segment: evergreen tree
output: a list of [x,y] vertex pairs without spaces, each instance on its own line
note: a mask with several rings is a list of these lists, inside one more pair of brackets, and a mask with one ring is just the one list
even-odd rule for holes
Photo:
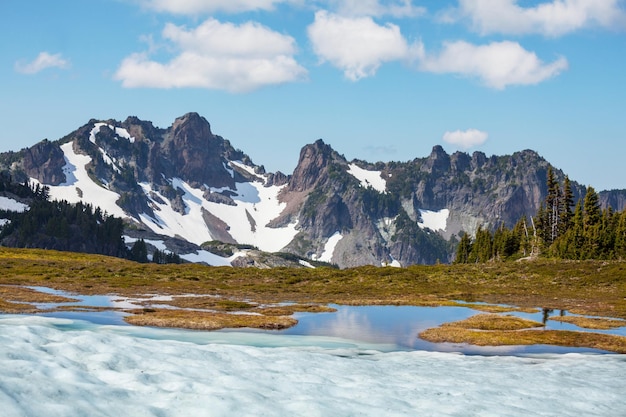
[[130,250],[129,257],[131,260],[142,263],[148,263],[147,252],[147,248],[144,239],[140,239],[135,242]]
[[562,201],[560,207],[560,217],[559,224],[560,236],[566,233],[570,226],[573,214],[572,209],[574,206],[574,198],[571,183],[568,176],[566,176],[564,182],[563,186]]
[[626,260],[626,209],[619,215],[619,219],[616,227],[615,238],[615,256],[617,259]]
[[477,230],[476,235],[469,258],[469,262],[486,262],[492,259],[493,247],[493,240],[491,234],[488,229],[484,229],[480,225]]
[[548,169],[547,178],[547,195],[545,205],[545,222],[544,226],[545,230],[544,236],[547,247],[559,236],[559,224],[561,213],[561,192],[559,184],[556,180],[551,165]]
[[588,185],[584,199],[583,210],[584,208],[584,224],[586,228],[595,225],[599,223],[601,218],[601,212],[599,204],[599,198],[593,187],[589,186]]
[[468,263],[470,254],[472,250],[472,243],[470,238],[468,234],[464,232],[460,232],[462,233],[460,241],[457,247],[456,255],[454,263]]

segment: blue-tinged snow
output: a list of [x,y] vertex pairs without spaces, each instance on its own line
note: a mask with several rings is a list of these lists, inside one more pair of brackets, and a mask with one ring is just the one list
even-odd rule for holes
[[4,210],[23,213],[22,212],[26,211],[29,207],[28,205],[21,203],[11,198],[0,196],[0,210]]
[[352,175],[360,181],[362,187],[366,188],[371,187],[380,193],[386,193],[386,180],[381,177],[382,173],[379,171],[371,171],[363,169],[359,167],[355,164],[350,164],[347,172]]
[[323,337],[304,337],[232,332],[214,333],[101,325],[71,320],[24,316],[0,316],[0,408],[2,417],[119,416],[501,416],[626,416],[625,378],[626,357],[618,355],[565,354],[524,357],[498,356],[489,357],[422,351],[382,353],[375,345],[364,345],[349,340]]

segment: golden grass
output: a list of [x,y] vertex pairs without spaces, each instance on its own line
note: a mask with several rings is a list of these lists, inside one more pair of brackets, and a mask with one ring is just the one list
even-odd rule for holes
[[464,303],[458,303],[458,306],[465,307],[480,311],[492,313],[518,312],[531,313],[536,313],[540,311],[539,309],[527,307],[523,308],[510,306],[492,305],[488,304]]
[[336,312],[336,309],[328,306],[315,304],[290,304],[292,305],[270,306],[265,306],[256,308],[252,310],[261,314],[269,316],[286,316],[291,315],[297,312],[318,313],[326,312],[327,313]]
[[435,343],[464,343],[481,346],[527,345],[542,344],[571,347],[582,347],[598,349],[618,353],[626,353],[626,337],[614,335],[586,332],[550,330],[529,330],[529,327],[540,327],[541,323],[529,321],[517,324],[517,319],[510,316],[483,317],[478,319],[474,316],[462,321],[451,323],[447,323],[440,327],[425,330],[419,334],[419,338]]
[[[331,304],[372,305],[460,306],[495,313],[511,310],[493,304],[515,305],[518,311],[536,311],[537,306],[579,314],[626,319],[626,261],[558,261],[539,259],[525,262],[454,265],[413,266],[406,268],[383,268],[370,266],[341,270],[328,268],[308,269],[276,268],[267,270],[204,266],[195,264],[175,265],[140,264],[116,258],[93,255],[30,249],[0,248],[0,286],[44,286],[85,295],[104,294],[142,298],[146,294],[173,295],[175,300],[165,303],[184,308],[215,310],[219,313],[199,312],[187,313],[162,309],[129,317],[127,321],[152,325],[198,328],[217,328],[241,325],[242,319],[224,312],[235,311],[262,312],[257,326],[273,326],[274,321],[297,310],[285,310],[283,306],[260,310],[261,306],[290,302],[305,306]],[[490,330],[465,329],[457,326],[427,330],[424,335],[457,331],[460,341],[511,344],[544,343],[595,347],[620,352],[622,339],[588,333],[531,330]],[[33,305],[19,304],[12,301],[45,302],[43,295],[20,290],[0,291],[0,312],[33,311]],[[604,339],[618,344],[616,349],[606,349]],[[202,297],[177,297],[185,294],[200,294]]]
[[0,313],[11,314],[30,314],[40,312],[34,305],[23,303],[14,303],[10,302],[0,299]]
[[57,295],[40,292],[33,289],[21,287],[0,285],[0,298],[7,301],[33,303],[54,303],[73,302],[78,301],[77,299],[65,297]]
[[543,327],[542,323],[509,315],[504,316],[496,314],[478,314],[461,321],[450,323],[446,323],[441,327],[456,327],[465,329],[488,330],[486,331],[497,330],[519,330],[539,327]]
[[342,270],[326,268],[309,269],[276,268],[267,270],[212,267],[191,264],[181,265],[139,264],[111,257],[50,251],[0,248],[0,284],[23,285],[40,285],[82,294],[112,294],[135,296],[148,293],[178,295],[189,293],[217,295],[227,299],[244,300],[260,304],[288,301],[300,303],[367,305],[375,304],[398,305],[450,305],[455,300],[515,305],[522,308],[533,307],[544,307],[606,317],[626,318],[626,262],[574,261],[553,261],[541,259],[522,263],[493,263],[481,265],[440,265],[397,268],[364,267]]
[[611,319],[605,318],[601,318],[593,317],[595,318],[576,316],[551,316],[549,320],[564,322],[576,325],[576,326],[589,329],[608,330],[626,326],[626,321],[622,320]]
[[270,316],[251,314],[235,314],[202,312],[183,310],[161,309],[146,309],[138,313],[133,310],[134,315],[128,316],[124,319],[130,324],[144,326],[164,327],[181,328],[199,330],[216,330],[226,328],[241,328],[245,327],[263,329],[276,330],[288,328],[297,324],[297,320],[291,317],[279,316]]

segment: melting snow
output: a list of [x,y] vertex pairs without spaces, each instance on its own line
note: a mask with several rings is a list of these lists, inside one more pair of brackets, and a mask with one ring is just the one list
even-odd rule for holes
[[260,179],[265,182],[265,178],[255,172],[254,168],[246,165],[243,162],[239,161],[231,161],[230,164],[239,168],[245,171],[251,175],[255,177]]
[[[179,236],[199,245],[207,241],[213,240],[209,230],[205,225],[202,213],[206,210],[226,223],[230,227],[228,231],[237,242],[253,245],[264,251],[273,252],[279,251],[291,241],[297,233],[294,223],[282,228],[272,228],[267,226],[269,222],[279,216],[286,205],[278,201],[278,194],[284,186],[264,187],[262,183],[257,181],[253,182],[236,183],[236,190],[229,190],[237,194],[232,196],[235,206],[206,201],[203,196],[204,191],[192,187],[181,179],[173,178],[172,187],[180,189],[183,193],[182,198],[185,204],[185,214],[183,215],[173,210],[168,199],[156,192],[162,203],[152,199],[152,204],[156,207],[154,220],[145,214],[141,215],[142,221],[148,225],[153,231],[170,236]],[[152,190],[148,183],[140,184],[148,197]],[[212,192],[224,191],[224,189],[211,189]]]
[[[127,217],[123,210],[115,202],[120,198],[119,194],[110,191],[95,183],[89,176],[85,167],[91,160],[90,156],[74,153],[72,141],[61,146],[66,163],[63,169],[63,171],[66,176],[66,182],[58,186],[49,186],[51,199],[65,200],[71,203],[76,203],[80,201],[86,202],[100,208],[108,214],[123,218]],[[39,183],[36,179],[31,178],[32,182]]]
[[135,138],[130,136],[129,132],[125,129],[120,127],[115,127],[106,123],[95,123],[94,126],[90,132],[90,136],[89,140],[96,145],[96,136],[100,131],[101,127],[106,126],[115,132],[116,136],[126,139],[133,143],[135,142]]
[[380,264],[384,267],[393,267],[400,268],[402,267],[401,263],[397,260],[392,258],[392,262],[390,263],[383,262]]
[[337,232],[331,236],[326,243],[324,249],[323,253],[318,257],[314,254],[312,258],[314,260],[331,263],[334,252],[336,246],[343,237],[343,235],[339,232]]
[[418,224],[421,228],[428,228],[434,231],[440,230],[445,232],[447,225],[447,221],[449,214],[449,209],[443,209],[438,211],[420,210],[422,222]]
[[382,353],[357,342],[339,338],[266,335],[257,333],[225,332],[206,332],[99,325],[73,320],[23,316],[0,316],[0,401],[3,417],[68,416],[231,416],[235,415],[260,416],[459,416],[463,415],[502,416],[626,416],[623,376],[625,360],[621,355],[592,355],[574,354],[522,357],[496,356],[490,357],[419,351]]
[[307,268],[315,269],[315,268],[312,264],[308,262],[303,260],[299,260],[299,264]]
[[212,266],[231,266],[231,262],[237,258],[244,256],[246,256],[245,252],[238,252],[227,258],[214,254],[208,251],[203,250],[199,250],[195,253],[185,254],[180,255],[181,258],[190,262],[197,263],[205,263]]
[[362,187],[366,188],[370,186],[380,193],[386,193],[386,181],[381,176],[381,171],[370,171],[363,169],[359,167],[355,164],[350,164],[347,172],[352,175],[360,181]]
[[0,210],[4,210],[23,213],[22,212],[26,211],[29,207],[28,205],[21,203],[13,199],[4,196],[0,196]]

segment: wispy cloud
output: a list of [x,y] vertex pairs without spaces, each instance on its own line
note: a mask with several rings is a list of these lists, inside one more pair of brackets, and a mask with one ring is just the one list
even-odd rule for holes
[[320,11],[315,14],[315,22],[308,27],[308,35],[315,53],[322,62],[327,62],[343,71],[346,78],[353,81],[374,75],[384,62],[403,60],[409,60],[420,55],[423,49],[421,43],[410,45],[402,35],[398,26],[393,24],[379,25],[370,17],[357,17],[353,18],[332,14],[325,11]]
[[405,17],[417,17],[425,14],[427,10],[423,7],[414,5],[412,0],[329,0],[321,2],[326,4],[338,14],[345,16],[354,17],[370,16],[375,17],[390,16],[398,18]]
[[518,0],[459,0],[459,6],[445,12],[442,20],[449,22],[468,20],[474,30],[482,34],[498,33],[503,34],[541,34],[547,36],[561,36],[574,31],[588,27],[597,27],[612,28],[620,26],[626,29],[626,12],[621,6],[623,0],[556,0],[540,3],[533,7],[521,7]]
[[467,149],[484,144],[488,138],[488,133],[475,129],[469,129],[464,131],[458,130],[445,132],[443,136],[443,141],[450,144],[457,146],[463,149]]
[[274,31],[258,23],[249,22],[238,25],[230,23],[223,23],[211,18],[194,29],[167,23],[162,33],[163,38],[176,50],[176,54],[169,62],[159,62],[151,59],[148,53],[136,53],[124,59],[115,75],[115,79],[120,80],[125,87],[143,87],[166,88],[195,87],[240,92],[250,91],[265,86],[297,81],[306,78],[308,72],[296,62],[294,56],[297,51],[295,40],[291,37]]
[[51,54],[47,52],[41,52],[32,62],[26,62],[20,61],[15,64],[15,70],[20,73],[25,74],[35,74],[49,68],[69,69],[70,65],[69,61],[63,58],[61,54]]
[[450,73],[478,79],[490,88],[503,89],[511,85],[530,85],[537,84],[559,74],[568,68],[568,61],[562,57],[550,63],[545,63],[539,59],[535,53],[526,50],[517,43],[508,41],[491,43],[486,45],[476,45],[463,41],[445,43],[442,51],[437,55],[425,55],[420,64],[420,70],[436,73]]

